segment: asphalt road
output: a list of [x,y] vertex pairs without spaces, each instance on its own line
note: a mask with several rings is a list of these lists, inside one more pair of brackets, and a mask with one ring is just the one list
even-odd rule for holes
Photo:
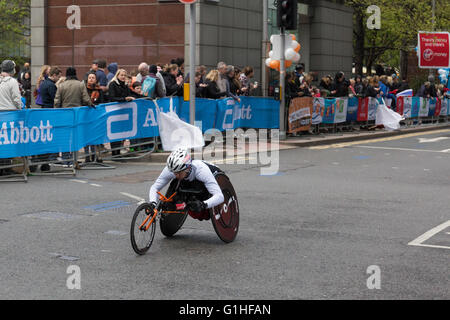
[[[147,198],[148,189],[163,167],[160,163],[133,162],[115,163],[115,170],[81,170],[76,176],[30,177],[28,183],[1,183],[0,189],[0,299],[339,299],[450,299],[449,271],[450,235],[450,129],[437,132],[409,135],[376,141],[284,150],[279,152],[280,166],[276,175],[261,175],[261,164],[220,165],[229,175],[238,194],[241,215],[239,234],[233,243],[225,244],[216,235],[210,221],[197,221],[190,218],[176,236],[170,239],[163,237],[158,227],[153,246],[145,256],[137,256],[130,246],[129,233],[131,218],[139,198]],[[80,288],[68,289],[67,281],[74,274],[70,266],[77,266],[80,276]]]

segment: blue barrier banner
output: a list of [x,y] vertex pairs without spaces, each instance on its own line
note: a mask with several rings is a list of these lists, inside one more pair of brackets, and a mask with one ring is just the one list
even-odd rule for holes
[[346,121],[349,122],[355,122],[357,121],[357,117],[359,101],[357,97],[353,97],[348,99],[347,112],[347,117]]
[[[217,101],[212,99],[196,98],[195,107],[195,117],[196,125],[201,127],[203,133],[209,129],[214,128],[216,119],[217,111]],[[179,100],[180,108],[176,111],[180,119],[190,124],[190,105],[189,101],[185,101],[181,96]]]
[[215,128],[221,131],[224,131],[228,129],[245,128],[261,128],[272,129],[279,128],[279,102],[272,99],[252,97],[241,97],[241,102],[239,103],[230,98],[217,100],[217,112],[215,124]]
[[62,109],[58,110],[48,109],[27,109],[0,113],[0,158],[7,158],[43,154],[47,153],[73,151],[73,146],[77,138],[74,133],[74,129],[76,126],[76,112],[71,109]]

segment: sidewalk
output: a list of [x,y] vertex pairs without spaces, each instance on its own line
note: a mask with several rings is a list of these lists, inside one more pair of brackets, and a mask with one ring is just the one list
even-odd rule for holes
[[[375,131],[360,130],[351,132],[346,132],[322,134],[306,134],[295,137],[289,137],[285,140],[280,141],[279,145],[269,143],[245,143],[245,147],[242,145],[234,149],[234,154],[227,154],[226,149],[218,146],[214,148],[216,154],[224,153],[224,157],[241,157],[260,152],[283,150],[305,147],[309,147],[323,145],[328,145],[348,142],[368,140],[415,133],[433,131],[445,129],[450,129],[450,123],[443,123],[441,124],[423,124],[419,126],[407,128],[403,128],[397,131],[388,131],[384,129],[378,129]],[[151,155],[138,161],[147,161],[161,163],[165,162],[170,152],[153,152]],[[210,154],[212,146],[208,146],[208,151]],[[194,152],[194,159],[196,154]]]

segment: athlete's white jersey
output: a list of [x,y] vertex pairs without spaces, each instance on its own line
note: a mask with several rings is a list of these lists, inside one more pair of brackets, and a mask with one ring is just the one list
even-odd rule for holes
[[[222,192],[213,174],[207,164],[200,160],[192,160],[191,173],[184,179],[191,182],[195,180],[201,181],[205,186],[208,191],[212,196],[212,197],[205,201],[207,208],[212,208],[223,203],[224,197]],[[158,198],[157,192],[162,190],[171,180],[175,179],[175,174],[170,171],[166,166],[150,189],[149,194],[149,202],[156,202]]]

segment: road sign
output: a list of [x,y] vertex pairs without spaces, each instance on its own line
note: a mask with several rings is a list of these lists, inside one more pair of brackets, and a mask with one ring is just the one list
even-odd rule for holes
[[419,68],[446,68],[450,66],[450,32],[419,32],[418,37]]

